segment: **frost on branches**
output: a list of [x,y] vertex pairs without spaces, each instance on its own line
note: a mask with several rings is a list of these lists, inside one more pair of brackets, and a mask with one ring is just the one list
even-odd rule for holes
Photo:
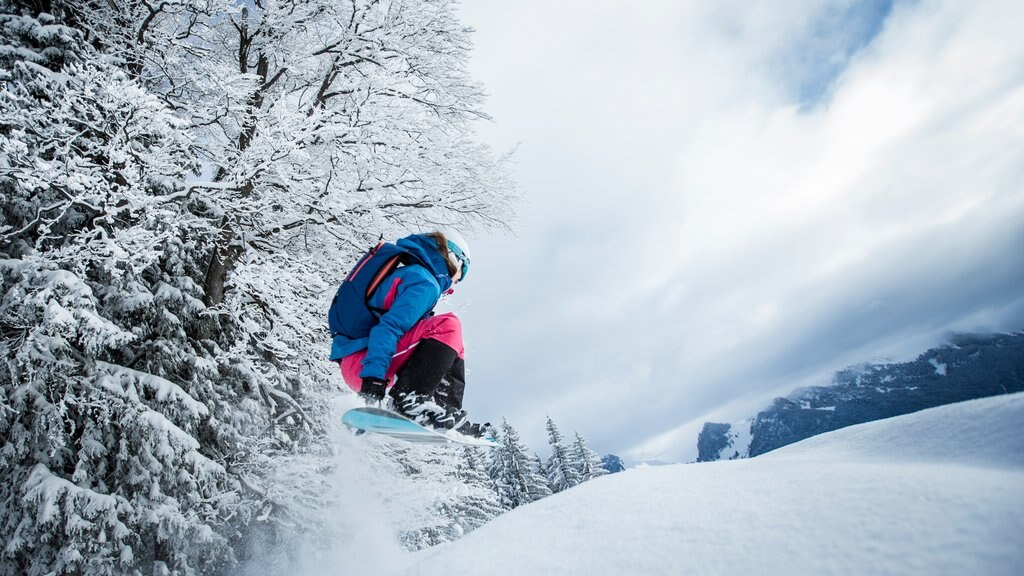
[[469,43],[448,2],[249,2],[1,1],[0,6],[0,320],[0,475],[0,574],[215,573],[242,558],[247,538],[276,541],[318,522],[316,502],[330,451],[325,434],[331,366],[323,361],[327,338],[322,316],[338,277],[375,236],[443,225],[504,226],[510,217],[514,194],[501,161],[473,140],[471,121],[480,117],[481,90],[465,73]]

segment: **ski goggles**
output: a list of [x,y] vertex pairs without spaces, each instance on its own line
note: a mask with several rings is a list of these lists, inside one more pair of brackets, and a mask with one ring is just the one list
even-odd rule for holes
[[460,268],[460,273],[458,277],[460,281],[466,277],[469,268],[470,260],[461,249],[456,244],[449,240],[447,244],[449,251],[449,255],[455,265]]

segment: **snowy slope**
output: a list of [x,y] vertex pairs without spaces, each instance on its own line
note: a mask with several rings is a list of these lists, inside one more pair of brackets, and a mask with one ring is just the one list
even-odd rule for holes
[[754,459],[636,469],[602,478],[506,514],[456,543],[420,552],[400,575],[419,576],[462,574],[512,575],[545,574],[597,576],[631,574],[1024,574],[1024,434],[1024,393],[956,404],[857,426],[822,435]]

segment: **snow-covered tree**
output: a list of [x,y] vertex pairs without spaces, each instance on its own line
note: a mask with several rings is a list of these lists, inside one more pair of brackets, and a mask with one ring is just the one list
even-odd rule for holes
[[511,217],[512,190],[502,163],[472,138],[482,93],[465,72],[469,42],[448,1],[279,2],[100,0],[1,1],[0,6],[0,289],[0,474],[0,573],[203,573],[234,560],[255,526],[271,541],[317,522],[316,494],[330,449],[324,435],[332,367],[322,360],[328,340],[322,318],[337,278],[373,236],[442,224],[501,226]]
[[252,433],[236,421],[241,415],[217,387],[216,343],[188,339],[199,327],[194,317],[201,307],[197,286],[187,272],[198,264],[191,246],[211,231],[168,183],[195,169],[193,150],[177,117],[118,68],[105,62],[89,45],[83,33],[44,15],[7,14],[1,15],[0,146],[4,154],[0,183],[4,200],[0,212],[0,342],[4,360],[0,376],[0,524],[0,574],[47,573],[117,574],[168,566],[185,574],[231,559],[230,534],[224,523],[243,509],[238,482],[229,470],[237,432]]
[[586,440],[577,431],[575,434],[575,440],[571,449],[574,468],[583,482],[608,474],[608,470],[604,468],[601,457],[587,446]]
[[[439,489],[426,492],[436,495],[431,506],[434,522],[416,530],[405,531],[402,536],[402,542],[409,548],[415,550],[455,540],[476,529],[505,511],[493,489],[479,453],[480,449],[462,446],[450,445],[432,449],[433,455],[414,466],[420,475],[434,473]],[[417,484],[422,485],[423,481],[418,479]]]
[[521,441],[518,432],[505,420],[502,424],[499,436],[500,446],[491,450],[488,472],[494,489],[497,493],[502,506],[511,509],[551,495],[551,491],[543,475],[535,469],[534,463]]
[[544,469],[549,487],[553,493],[557,493],[577,485],[583,481],[580,471],[580,467],[574,460],[575,454],[564,444],[563,437],[552,419],[548,417],[546,424],[549,445],[551,449],[551,453],[544,465]]
[[376,481],[386,486],[387,498],[395,508],[394,516],[401,519],[395,526],[400,543],[409,550],[417,550],[458,539],[503,512],[486,472],[482,467],[481,449],[451,444],[434,445],[426,444],[419,445],[384,439],[372,448],[379,453],[370,460],[377,476]]
[[[531,470],[540,477],[545,478],[546,483],[546,473],[545,464],[543,460],[540,455],[535,452],[530,455]],[[549,489],[550,492],[550,486]]]
[[[470,46],[466,30],[456,21],[452,1],[395,0],[385,3],[369,0],[248,3],[211,0],[198,4],[129,2],[119,11],[100,1],[74,10],[81,21],[98,22],[92,28],[128,60],[142,62],[141,78],[192,117],[194,137],[201,145],[206,178],[192,181],[189,189],[204,200],[212,216],[220,218],[221,232],[203,283],[205,301],[211,306],[240,307],[228,292],[241,294],[241,303],[257,297],[266,302],[268,287],[251,277],[271,266],[291,268],[301,261],[314,270],[339,272],[378,233],[444,224],[505,226],[511,214],[511,186],[502,164],[472,138],[472,121],[486,117],[480,109],[484,91],[468,76],[466,63]],[[133,9],[132,22],[146,23],[123,26],[115,15]]]
[[450,508],[450,515],[459,529],[458,536],[466,534],[485,524],[505,511],[492,487],[491,481],[486,468],[486,456],[480,451],[483,449],[466,446],[462,448],[462,458],[456,470],[457,477],[466,488],[460,487],[460,495],[454,506]]

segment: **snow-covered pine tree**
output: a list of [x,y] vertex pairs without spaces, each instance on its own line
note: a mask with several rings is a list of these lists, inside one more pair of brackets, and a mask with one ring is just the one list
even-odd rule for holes
[[454,525],[458,527],[458,536],[460,537],[478,528],[506,511],[493,488],[486,467],[486,455],[481,448],[462,446],[462,459],[457,470],[457,476],[465,487],[460,489],[461,493],[455,505],[450,508],[450,515],[454,520]]
[[536,470],[533,462],[521,440],[517,431],[505,420],[502,424],[499,436],[500,447],[491,449],[488,471],[492,484],[502,506],[511,509],[551,495],[551,491],[543,475]]
[[393,483],[394,496],[405,503],[406,508],[401,515],[398,537],[403,547],[411,551],[419,550],[456,539],[458,531],[449,513],[459,489],[455,475],[460,454],[457,448],[451,445],[427,445],[395,444],[389,452],[402,465],[406,477],[401,484]]
[[[415,462],[408,461],[406,469],[414,472],[417,489],[427,488],[424,493],[434,494],[434,501],[430,504],[432,522],[415,530],[406,530],[401,536],[402,543],[412,551],[455,540],[476,529],[505,511],[492,487],[480,453],[482,449],[451,444],[437,447],[419,447],[427,450],[426,456]],[[433,484],[435,488],[431,490],[429,484]]]
[[544,469],[549,487],[553,493],[557,493],[577,485],[583,481],[579,471],[579,467],[574,460],[574,455],[563,442],[563,437],[552,419],[548,416],[546,426],[551,453],[544,465]]
[[601,457],[587,446],[586,440],[577,431],[575,434],[575,440],[571,448],[573,465],[582,481],[583,482],[608,474],[608,471],[604,468]]
[[[539,476],[545,479],[545,486],[546,484],[546,473],[545,464],[543,460],[540,455],[535,452],[530,455],[530,459],[531,467],[532,471]],[[550,492],[550,486],[549,489]]]
[[182,133],[180,120],[160,101],[94,51],[84,34],[47,14],[29,15],[8,11],[0,16],[0,145],[5,157],[0,177],[4,201],[0,213],[0,425],[0,574],[119,574],[170,568],[186,575],[231,559],[229,518],[246,514],[238,483],[229,471],[233,440],[246,416],[226,400],[234,391],[216,389],[216,342],[189,338],[199,329],[194,317],[201,307],[197,286],[188,273],[198,268],[193,245],[214,232],[170,183],[196,168],[191,142]]
[[[411,551],[458,539],[500,515],[504,510],[483,468],[478,448],[450,445],[402,447],[398,450],[405,469],[420,497],[421,505],[417,511],[410,510],[403,515],[409,522],[398,538]],[[422,494],[432,494],[434,499],[423,501]]]

